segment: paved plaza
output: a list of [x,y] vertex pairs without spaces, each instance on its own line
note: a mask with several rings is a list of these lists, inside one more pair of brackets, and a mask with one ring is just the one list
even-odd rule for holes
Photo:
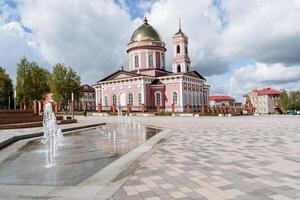
[[150,158],[130,176],[122,188],[114,195],[114,199],[145,199],[149,200],[170,199],[209,199],[213,200],[224,199],[240,199],[263,200],[274,199],[279,200],[300,199],[300,118],[295,116],[253,116],[249,117],[177,117],[160,117],[136,118],[136,120],[146,124],[172,128],[172,135],[168,140],[161,143]]
[[[113,196],[113,200],[124,199],[145,199],[149,200],[168,199],[210,199],[214,200],[225,199],[235,199],[262,200],[273,199],[277,200],[300,199],[300,116],[244,116],[242,117],[130,117],[125,120],[131,122],[171,129],[171,136],[158,143],[148,154],[142,162],[137,162],[136,169],[118,183],[116,189],[123,185]],[[87,117],[78,117],[79,124],[59,126],[63,128],[107,122],[117,122],[119,117],[107,117],[89,116]],[[0,131],[4,135],[29,134],[41,130],[41,128],[19,130],[19,131],[10,130]],[[81,187],[75,188],[80,194],[93,193],[93,185],[85,189]],[[0,185],[0,192],[7,192],[10,186]],[[100,200],[104,193],[97,193]],[[81,199],[79,194],[76,199]]]

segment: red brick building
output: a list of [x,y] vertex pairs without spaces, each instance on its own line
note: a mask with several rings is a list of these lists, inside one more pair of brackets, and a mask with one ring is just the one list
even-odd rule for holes
[[86,109],[88,111],[94,111],[96,108],[95,93],[95,89],[89,85],[85,84],[80,87],[80,93],[79,98],[75,100],[74,105],[74,110],[81,111],[85,110]]

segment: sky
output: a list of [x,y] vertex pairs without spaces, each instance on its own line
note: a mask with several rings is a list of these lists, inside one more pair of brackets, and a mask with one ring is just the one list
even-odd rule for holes
[[147,16],[148,22],[158,30],[167,46],[167,69],[171,71],[172,49],[172,37],[178,30],[178,19],[181,18],[183,32],[189,37],[189,50],[192,69],[197,71],[207,79],[207,84],[211,85],[210,95],[230,95],[240,100],[242,95],[255,88],[271,87],[275,89],[300,90],[300,0],[294,0],[196,0],[97,0],[53,0],[49,1],[31,0],[0,0],[0,66],[4,67],[14,81],[16,74],[16,65],[24,55],[31,61],[35,61],[51,71],[54,64],[63,63],[74,68],[82,78],[82,83],[92,84],[113,72],[121,66],[128,66],[126,48],[132,34],[142,23],[143,16]]

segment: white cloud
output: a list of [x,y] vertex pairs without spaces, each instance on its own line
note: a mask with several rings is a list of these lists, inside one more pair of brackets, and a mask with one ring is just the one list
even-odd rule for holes
[[212,5],[212,0],[192,1],[173,0],[169,1],[161,0],[153,4],[151,11],[147,15],[149,18],[149,23],[158,29],[167,45],[169,66],[171,61],[173,53],[172,41],[172,37],[178,30],[178,20],[181,16],[182,26],[182,30],[189,38],[189,53],[192,61],[191,65],[201,73],[205,75],[221,74],[227,72],[227,64],[226,60],[219,56],[216,52],[217,47],[220,41],[220,34],[222,30],[222,25],[221,21],[218,17],[218,11],[216,7]]
[[300,18],[300,2],[297,0],[290,0],[286,1],[278,0],[249,0],[246,2],[238,0],[233,0],[229,1],[223,1],[222,6],[225,11],[225,19],[228,23],[222,34],[222,38],[218,50],[219,53],[228,58],[235,58],[239,57],[253,59],[258,62],[277,63],[275,62],[294,63],[300,63],[300,28],[298,19]]
[[28,0],[21,3],[20,8],[20,13],[23,24],[31,29],[33,33],[33,37],[40,47],[43,57],[52,65],[58,62],[62,62],[75,68],[82,77],[84,82],[89,82],[93,83],[100,78],[117,69],[119,65],[123,65],[127,64],[126,50],[126,46],[129,40],[129,36],[133,29],[133,24],[128,13],[124,9],[117,5],[113,1],[97,0],[82,1],[80,0],[70,0],[62,1],[58,0],[48,1]]
[[11,78],[15,81],[17,63],[18,63],[20,58],[24,56],[31,60],[38,60],[41,65],[45,65],[45,61],[40,54],[38,49],[33,46],[30,41],[30,36],[23,30],[22,25],[18,22],[14,21],[8,22],[10,23],[5,23],[5,17],[0,18],[0,66],[4,67],[9,74]]
[[[181,17],[183,32],[189,36],[189,51],[192,62],[192,66],[208,78],[208,83],[212,83],[212,92],[226,93],[226,89],[231,92],[242,94],[247,90],[264,84],[269,86],[276,85],[280,86],[278,82],[278,74],[270,73],[264,79],[260,72],[255,75],[260,80],[254,80],[250,77],[245,78],[253,81],[249,83],[239,79],[243,72],[248,70],[257,72],[270,67],[286,72],[290,69],[294,71],[300,68],[300,27],[297,22],[300,17],[300,2],[296,0],[283,1],[279,0],[249,0],[245,2],[238,0],[222,1],[219,7],[213,5],[213,0],[203,0],[199,1],[187,0],[170,0],[148,1],[141,0],[136,7],[147,12],[149,23],[159,31],[167,45],[168,70],[171,70],[172,48],[172,37],[178,30],[178,18]],[[83,78],[83,82],[92,83],[117,69],[119,65],[128,66],[127,59],[126,46],[133,32],[143,21],[139,18],[132,20],[125,0],[120,0],[120,4],[116,4],[111,0],[67,0],[63,1],[55,0],[50,1],[28,0],[20,0],[16,11],[6,6],[0,15],[0,65],[14,67],[11,71],[15,72],[15,64],[23,55],[49,66],[61,61],[75,68]],[[257,64],[243,66],[234,71],[231,79],[229,68],[231,61],[240,59],[248,59]],[[281,79],[279,83],[291,88],[300,82],[289,75],[284,84]],[[3,19],[8,17],[11,13],[20,15],[21,22],[16,21],[6,24]],[[226,23],[223,27],[219,9],[225,12],[222,18]],[[31,29],[32,33],[23,32],[23,25]],[[239,81],[236,87],[234,81]],[[281,64],[283,67],[274,67]]]
[[289,67],[281,63],[272,64],[260,63],[256,63],[254,64],[240,67],[234,71],[229,81],[229,90],[231,95],[236,96],[240,96],[251,90],[255,88],[271,87],[275,89],[282,89],[299,90],[300,80],[300,65]]

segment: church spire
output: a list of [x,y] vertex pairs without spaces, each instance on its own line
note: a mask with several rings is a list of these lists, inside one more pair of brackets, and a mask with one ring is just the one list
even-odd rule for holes
[[179,32],[181,32],[181,18],[179,16]]
[[148,24],[148,21],[145,15],[143,22],[144,20],[144,24]]

